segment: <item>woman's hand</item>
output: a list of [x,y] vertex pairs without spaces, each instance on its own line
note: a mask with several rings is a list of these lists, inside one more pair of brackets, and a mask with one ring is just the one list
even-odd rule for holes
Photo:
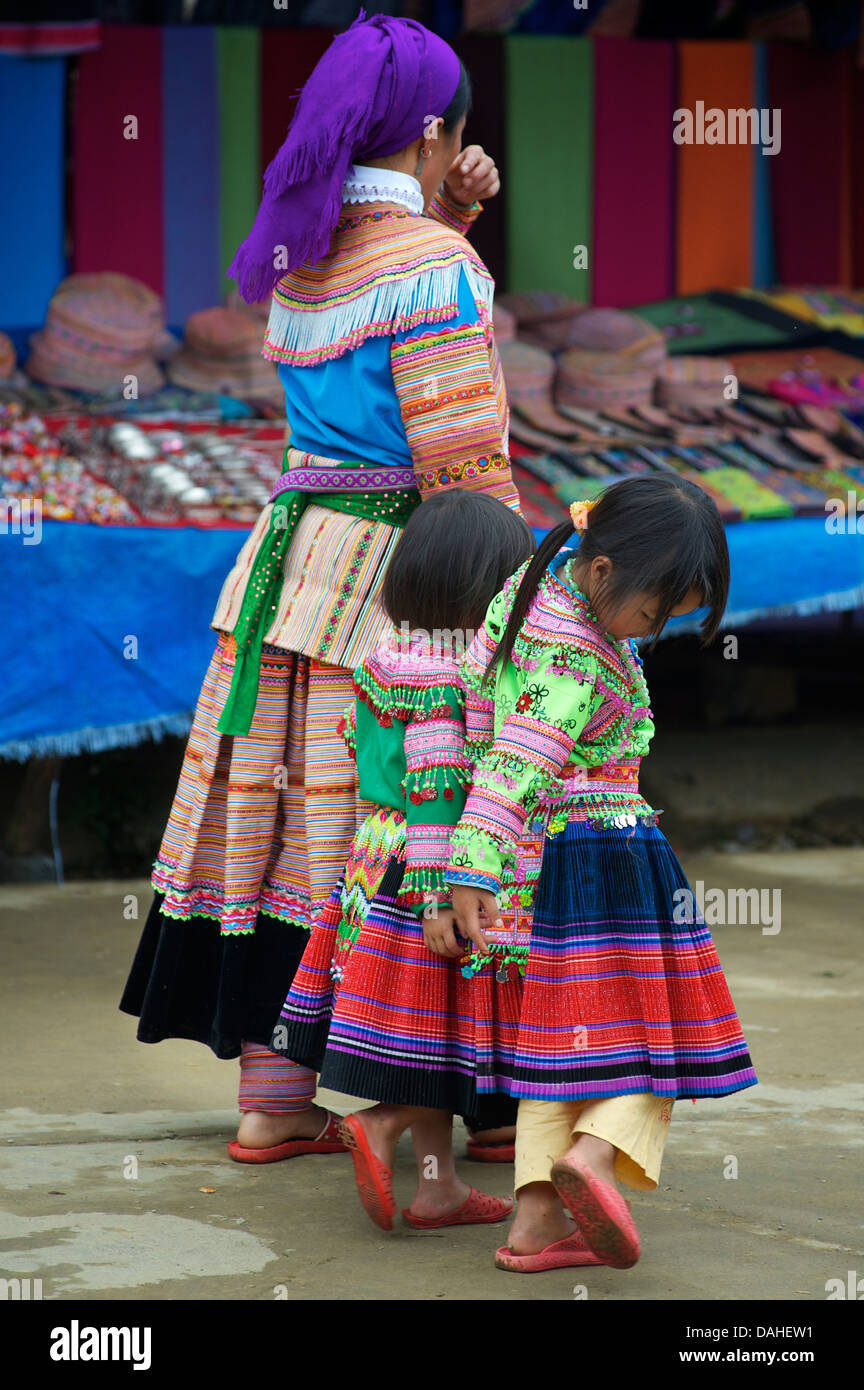
[[463,150],[452,163],[444,179],[444,188],[451,200],[464,207],[468,207],[476,200],[488,200],[500,191],[500,179],[494,161],[479,145],[470,145]]
[[464,936],[474,943],[482,955],[489,955],[490,951],[487,940],[483,933],[480,920],[480,911],[498,928],[504,928],[495,894],[475,887],[451,885],[451,895],[456,922]]
[[423,935],[426,946],[435,954],[447,957],[459,957],[465,954],[465,948],[457,943],[454,930],[455,918],[453,910],[448,908],[441,908],[432,916],[423,918]]

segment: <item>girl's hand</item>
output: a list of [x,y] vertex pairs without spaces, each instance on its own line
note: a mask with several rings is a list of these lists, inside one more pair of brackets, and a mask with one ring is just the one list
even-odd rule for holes
[[497,928],[502,928],[503,924],[495,895],[490,892],[475,887],[451,885],[451,894],[456,922],[464,936],[474,943],[482,955],[490,955],[490,950],[480,922],[480,910]]
[[452,201],[464,207],[470,207],[476,199],[486,200],[496,195],[500,189],[500,179],[494,162],[479,145],[470,145],[459,154],[451,165],[444,179],[444,188]]
[[459,957],[465,954],[465,949],[457,943],[454,930],[455,916],[453,910],[448,908],[440,908],[436,915],[423,918],[423,935],[426,946],[435,954],[447,957]]

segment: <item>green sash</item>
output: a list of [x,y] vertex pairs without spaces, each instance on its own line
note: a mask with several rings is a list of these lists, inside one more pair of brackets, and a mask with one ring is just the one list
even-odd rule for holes
[[[272,622],[284,576],[284,563],[291,540],[305,508],[312,503],[369,520],[384,520],[390,525],[403,527],[420,502],[420,493],[413,490],[386,491],[377,493],[345,492],[319,493],[290,490],[279,495],[274,503],[267,532],[259,546],[233,633],[236,644],[236,659],[230,692],[217,726],[220,733],[235,736],[248,735],[258,699],[261,653],[264,636]],[[340,461],[339,467],[355,469],[375,466],[362,461]]]

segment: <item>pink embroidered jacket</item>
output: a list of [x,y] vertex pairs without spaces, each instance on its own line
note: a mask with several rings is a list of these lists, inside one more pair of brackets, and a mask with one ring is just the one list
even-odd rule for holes
[[511,660],[484,685],[485,669],[505,628],[524,566],[495,598],[460,670],[466,693],[467,750],[475,764],[471,792],[452,840],[453,852],[445,877],[449,883],[472,884],[506,896],[518,889],[523,906],[529,907],[541,864],[536,859],[526,881],[520,882],[517,845],[539,823],[541,833],[556,833],[571,819],[622,827],[656,821],[656,813],[638,793],[638,767],[654,732],[649,697],[634,643],[613,638],[599,626],[583,595],[570,583],[566,572],[545,574],[515,644]]

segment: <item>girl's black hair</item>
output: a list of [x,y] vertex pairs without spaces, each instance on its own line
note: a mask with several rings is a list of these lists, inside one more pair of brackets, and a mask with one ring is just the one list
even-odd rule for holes
[[470,113],[472,105],[472,88],[469,75],[460,58],[459,62],[460,72],[459,82],[453,97],[442,115],[444,133],[449,134],[455,127],[463,116],[467,117]]
[[524,519],[503,503],[487,495],[452,488],[426,499],[411,515],[395,548],[382,588],[382,605],[394,624],[432,631],[464,631],[479,629],[489,605],[508,577],[531,555],[534,548],[533,533]]
[[[630,596],[643,592],[660,597],[652,634],[656,639],[673,610],[693,587],[701,592],[703,605],[709,610],[698,627],[704,646],[715,636],[726,605],[729,583],[729,556],[723,524],[714,501],[697,485],[670,473],[623,480],[605,490],[587,515],[587,528],[580,538],[577,557],[588,564],[600,555],[610,558],[614,569],[592,598],[611,618]],[[486,671],[489,675],[499,661],[507,662],[546,568],[574,531],[569,521],[554,528],[540,544],[520,583],[508,623]]]

